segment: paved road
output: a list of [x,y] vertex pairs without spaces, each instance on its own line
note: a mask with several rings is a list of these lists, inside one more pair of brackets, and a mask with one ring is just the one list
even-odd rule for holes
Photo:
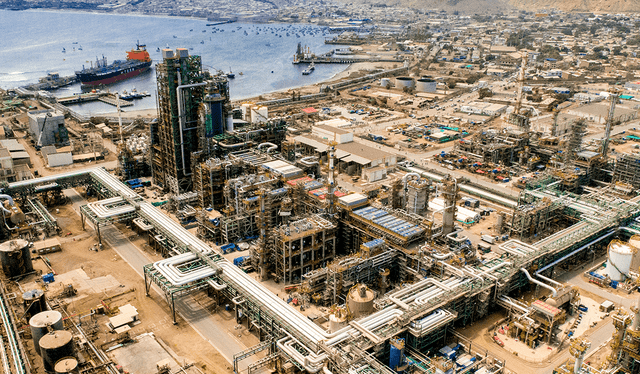
[[[189,295],[176,300],[175,304],[177,313],[188,323],[193,327],[196,332],[206,340],[232,364],[233,355],[247,348],[231,334],[227,332],[228,326],[224,326],[221,322],[211,318],[210,312],[204,309]],[[144,265],[154,262],[134,245],[112,224],[101,228],[102,239],[120,255],[134,270],[139,275],[144,278],[143,269]],[[71,199],[74,210],[79,214],[81,205],[88,203],[74,189],[68,189],[63,192]],[[249,364],[253,362],[251,358],[241,361],[240,369],[244,369]],[[164,294],[154,285],[154,290],[164,298]]]

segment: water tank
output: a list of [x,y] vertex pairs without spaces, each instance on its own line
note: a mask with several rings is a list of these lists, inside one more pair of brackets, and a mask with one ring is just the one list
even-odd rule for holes
[[426,78],[421,78],[416,81],[416,91],[421,92],[436,92],[437,83],[432,79]]
[[334,333],[342,328],[346,325],[346,313],[344,313],[339,310],[335,313],[333,313],[329,315],[329,327],[330,333]]
[[608,259],[606,267],[609,277],[614,281],[624,281],[626,276],[629,272],[634,254],[637,250],[631,246],[617,240],[613,240],[609,245],[608,252]]
[[45,295],[43,290],[38,289],[27,291],[22,294],[23,299],[23,304],[25,308],[25,317],[28,319],[37,314],[44,311],[48,310],[46,303]]
[[354,317],[354,318],[358,318],[372,313],[374,308],[373,303],[376,294],[365,285],[357,285],[351,289],[347,297],[347,301],[349,309]]
[[33,270],[29,247],[29,242],[23,239],[15,239],[0,244],[0,259],[2,263],[3,271],[8,278],[12,278],[21,275],[32,272]]
[[66,357],[58,361],[57,361],[54,367],[56,374],[75,374],[79,373],[78,362],[75,357]]
[[381,88],[382,87],[388,88],[392,86],[392,84],[390,78],[382,78],[380,81]]
[[62,330],[64,327],[61,313],[57,311],[44,311],[33,316],[29,321],[30,329],[36,353],[40,355],[41,353],[39,342],[41,338],[51,330]]
[[413,88],[415,83],[414,84],[414,79],[410,77],[397,77],[395,81],[395,87],[400,89],[407,88]]
[[46,372],[55,372],[55,364],[59,361],[67,357],[72,357],[75,353],[72,334],[70,332],[63,330],[58,331],[53,331],[45,335],[40,339],[39,344],[41,351],[41,355],[43,359],[43,365]]

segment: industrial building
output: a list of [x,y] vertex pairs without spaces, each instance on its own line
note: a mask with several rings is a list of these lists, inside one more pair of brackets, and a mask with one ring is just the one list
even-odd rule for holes
[[[116,247],[130,244],[130,238],[115,235],[114,230],[135,230],[132,237],[143,237],[152,260],[138,270],[144,277],[144,294],[151,297],[156,290],[171,316],[164,323],[179,323],[178,307],[195,294],[211,313],[225,313],[235,329],[244,328],[259,342],[230,356],[235,374],[252,373],[267,369],[283,373],[412,373],[439,374],[464,373],[499,374],[505,369],[505,361],[467,341],[456,331],[499,311],[505,311],[501,333],[533,350],[542,346],[560,348],[575,331],[585,307],[577,287],[554,278],[569,265],[582,266],[594,261],[597,255],[606,256],[606,263],[590,268],[585,276],[591,282],[637,296],[640,276],[634,267],[640,266],[640,203],[631,159],[617,162],[613,170],[606,140],[600,148],[584,147],[585,121],[573,122],[569,138],[541,136],[530,131],[528,118],[517,109],[512,118],[517,128],[485,131],[457,143],[453,158],[442,152],[438,157],[480,171],[484,162],[499,165],[492,174],[503,173],[502,166],[537,171],[542,164],[549,169],[526,180],[517,199],[448,173],[441,174],[397,162],[397,156],[361,141],[334,121],[314,125],[303,135],[287,137],[287,117],[269,118],[269,109],[255,103],[230,104],[228,78],[203,71],[201,57],[189,55],[188,49],[165,50],[157,69],[159,116],[146,137],[138,136],[119,143],[118,177],[99,166],[24,180],[8,179],[1,197],[4,224],[0,249],[5,283],[33,276],[40,284],[55,274],[34,275],[30,239],[56,235],[61,228],[48,209],[68,202],[62,190],[81,190],[69,193],[81,218],[82,230],[97,238],[96,250],[109,241]],[[107,356],[98,340],[89,338],[81,321],[109,308],[104,299],[86,315],[63,317],[64,307],[51,302],[51,291],[42,286],[8,298],[4,288],[0,286],[0,314],[4,327],[2,364],[14,374],[30,373],[28,360],[41,362],[44,372],[119,372],[115,362]],[[616,327],[609,364],[598,373],[640,373],[638,306],[629,313],[617,308],[611,317]],[[128,331],[144,313],[130,305],[121,305],[104,325],[115,336],[112,347],[129,345]],[[557,373],[595,372],[583,363],[590,342],[577,338],[566,345],[574,360],[555,369]],[[496,209],[497,222],[480,237],[488,248],[466,229]],[[340,181],[340,174],[362,182],[359,194]],[[138,178],[151,170],[153,189],[146,189]],[[37,245],[37,253],[58,250],[58,245]],[[152,191],[170,195],[164,200],[145,196]],[[29,342],[18,333],[16,326],[32,334]],[[196,316],[202,324],[210,323],[209,314]],[[504,345],[497,333],[490,337],[499,345]],[[165,365],[157,363],[158,372],[169,372]],[[30,356],[23,347],[34,347]]]

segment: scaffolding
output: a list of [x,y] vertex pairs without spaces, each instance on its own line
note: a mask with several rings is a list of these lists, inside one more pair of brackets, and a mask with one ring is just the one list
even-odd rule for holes
[[613,176],[613,181],[627,183],[631,185],[635,188],[640,188],[640,155],[632,154],[626,154],[626,153],[618,156],[616,160]]
[[312,216],[295,221],[277,228],[273,234],[275,246],[272,250],[275,256],[275,275],[277,280],[286,284],[298,283],[302,281],[302,275],[324,267],[335,258],[336,250],[336,225],[317,214]]

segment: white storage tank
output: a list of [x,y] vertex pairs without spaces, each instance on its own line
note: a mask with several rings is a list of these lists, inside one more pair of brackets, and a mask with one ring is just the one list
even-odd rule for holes
[[631,271],[636,272],[637,272],[640,267],[640,235],[634,235],[630,238],[629,243],[629,245],[635,249],[631,264]]
[[433,79],[427,78],[421,78],[416,81],[416,90],[419,92],[436,92],[437,84]]
[[390,78],[381,78],[380,83],[381,87],[388,88],[392,86],[392,84]]
[[413,78],[404,76],[405,77],[397,77],[395,83],[395,87],[400,89],[409,88],[413,88],[415,84],[414,80]]
[[607,272],[612,281],[624,281],[626,276],[631,268],[631,264],[634,254],[637,250],[631,246],[618,240],[614,240],[609,244],[608,251],[608,258],[606,266]]
[[330,333],[333,333],[339,330],[345,326],[347,322],[347,313],[341,309],[337,309],[335,312],[329,315],[329,327]]

